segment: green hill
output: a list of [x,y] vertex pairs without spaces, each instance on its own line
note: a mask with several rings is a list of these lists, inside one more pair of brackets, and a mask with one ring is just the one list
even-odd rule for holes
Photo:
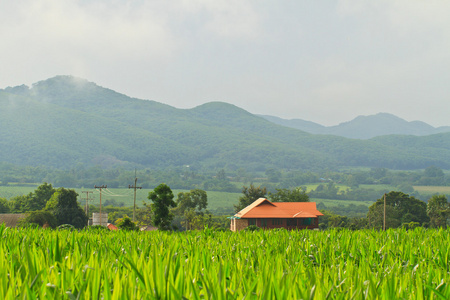
[[345,122],[335,126],[326,127],[315,123],[298,119],[288,120],[272,116],[261,116],[273,123],[315,134],[324,134],[335,135],[349,138],[360,139],[368,139],[379,136],[390,135],[409,135],[422,136],[450,132],[450,126],[444,126],[436,128],[430,125],[420,121],[415,121],[409,122],[391,114],[383,113],[369,116],[359,116],[349,122]]
[[192,109],[179,109],[153,101],[131,98],[82,79],[66,76],[58,76],[35,84],[30,88],[22,86],[0,90],[0,161],[26,165],[41,165],[59,168],[69,168],[79,163],[88,164],[135,166],[158,168],[187,165],[197,168],[243,168],[262,171],[268,168],[301,169],[332,169],[343,166],[385,167],[403,169],[415,169],[435,165],[445,169],[450,168],[450,133],[424,137],[386,137],[367,140],[357,140],[328,135],[316,135],[275,124],[230,104],[217,102],[208,103]]

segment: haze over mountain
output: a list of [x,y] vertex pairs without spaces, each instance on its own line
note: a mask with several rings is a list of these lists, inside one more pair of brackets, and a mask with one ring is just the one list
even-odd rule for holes
[[312,122],[299,119],[294,119],[288,120],[273,116],[261,115],[264,118],[276,124],[298,129],[313,134],[328,134],[357,139],[368,139],[379,136],[396,134],[405,135],[411,135],[422,136],[435,134],[439,133],[450,132],[450,126],[434,127],[426,123],[419,121],[413,121],[409,122],[394,115],[387,113],[379,113],[375,115],[365,116],[359,116],[352,120],[335,126],[325,126]]
[[99,164],[105,166],[117,166],[163,168],[189,165],[191,169],[243,168],[263,171],[270,168],[297,169],[301,170],[324,169],[353,166],[411,169],[423,168],[433,165],[446,169],[450,168],[450,132],[423,137],[407,136],[391,136],[365,140],[350,139],[331,135],[315,135],[296,129],[275,124],[233,105],[221,102],[212,102],[190,109],[179,109],[153,101],[136,99],[99,86],[86,80],[68,76],[58,76],[34,84],[31,88],[21,86],[0,90],[0,161],[31,166],[49,166],[59,168],[72,168],[79,164]]

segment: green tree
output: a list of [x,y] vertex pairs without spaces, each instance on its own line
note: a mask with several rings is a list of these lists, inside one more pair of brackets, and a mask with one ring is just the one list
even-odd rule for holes
[[260,198],[265,198],[267,193],[267,191],[265,187],[259,187],[261,186],[255,187],[252,183],[249,188],[244,186],[242,190],[243,195],[239,199],[239,204],[235,206],[235,211],[238,212],[255,201],[256,200]]
[[0,213],[2,214],[9,213],[10,209],[8,203],[8,201],[4,198],[0,198]]
[[70,224],[77,228],[82,228],[87,225],[88,218],[83,210],[77,202],[77,198],[78,194],[74,190],[62,188],[58,188],[47,203],[45,210],[50,211],[55,217],[57,221],[57,226],[64,224]]
[[26,209],[25,208],[28,202],[30,202],[32,199],[32,193],[29,193],[31,194],[16,196],[11,198],[8,203],[9,209],[11,213],[22,213],[26,212]]
[[143,208],[140,208],[136,209],[136,213],[135,220],[138,225],[144,226],[152,224],[153,214],[151,206],[151,204],[147,204],[146,202],[143,202]]
[[265,173],[267,177],[269,182],[280,182],[280,179],[282,175],[280,171],[273,169],[267,169]]
[[[429,221],[426,208],[427,208],[426,203],[404,193],[395,191],[390,191],[386,196],[386,228],[395,228],[399,227],[404,223],[417,222],[422,225],[425,222]],[[382,197],[369,207],[369,211],[367,215],[369,222],[369,226],[379,228],[383,228],[384,210],[384,197]]]
[[173,219],[173,214],[170,210],[171,207],[176,207],[176,203],[173,201],[174,196],[169,186],[163,183],[158,186],[148,195],[148,199],[152,201],[151,208],[153,216],[153,224],[161,230],[167,230],[171,229],[171,222]]
[[317,186],[315,190],[311,191],[310,195],[314,198],[336,199],[338,198],[338,196],[339,188],[331,181],[330,182],[325,185],[326,184],[321,184]]
[[436,178],[444,177],[444,174],[442,170],[438,167],[434,166],[429,166],[431,167],[427,167],[424,171],[424,176],[427,177],[432,177]]
[[222,169],[218,171],[216,175],[216,178],[219,180],[226,180],[227,178],[226,179],[226,174],[224,169]]
[[192,223],[196,216],[203,214],[202,210],[207,208],[207,193],[204,191],[199,189],[195,189],[188,192],[182,192],[178,194],[177,201],[177,206],[174,210],[177,215],[183,216],[184,220],[184,227],[189,230],[192,226],[191,227]]
[[445,176],[442,170],[442,169],[439,168],[435,166],[429,166],[431,167],[427,167],[424,171],[423,176],[418,182],[418,184],[423,185],[440,185],[444,184],[445,178]]
[[57,224],[57,221],[55,217],[50,211],[40,210],[38,211],[33,211],[29,213],[28,214],[26,218],[21,221],[21,225],[28,224],[36,224],[40,227],[42,227],[46,224],[52,228],[56,228]]
[[29,195],[30,197],[29,201],[26,202],[24,209],[24,211],[33,211],[40,210],[44,209],[48,201],[54,193],[57,190],[53,188],[51,184],[45,182],[39,186],[34,192]]
[[135,231],[139,230],[139,226],[136,225],[129,217],[125,215],[124,217],[117,220],[116,219],[116,223],[119,229],[131,231]]
[[9,202],[10,211],[14,213],[20,213],[41,210],[45,208],[47,202],[56,190],[52,186],[52,185],[44,182],[43,184],[38,187],[35,191],[30,193],[27,195],[17,196],[12,198]]
[[340,227],[344,227],[347,225],[348,221],[348,217],[339,215],[327,210],[323,210],[321,211],[324,215],[319,218],[319,222],[320,228],[324,229],[327,228]]
[[206,209],[207,205],[208,205],[207,200],[207,194],[204,190],[198,189],[193,189],[195,190],[191,190],[188,192],[181,192],[178,194],[177,201],[177,210],[179,210],[182,214],[187,209],[191,208],[195,210],[200,211],[203,209]]
[[286,189],[276,189],[277,193],[273,193],[269,192],[269,197],[272,202],[309,202],[309,197],[306,193],[305,189],[301,187],[299,187],[292,190]]
[[447,228],[447,220],[450,215],[450,206],[445,195],[434,195],[428,200],[427,207],[427,214],[430,219],[430,227],[442,227]]

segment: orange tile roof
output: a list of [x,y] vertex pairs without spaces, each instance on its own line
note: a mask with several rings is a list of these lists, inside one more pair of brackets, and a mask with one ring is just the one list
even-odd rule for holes
[[318,216],[324,216],[321,212],[317,210],[315,202],[271,202],[264,198],[260,198],[254,202],[237,213],[234,217],[245,218],[315,218]]
[[113,230],[114,231],[119,230],[119,228],[113,224],[112,223],[108,223],[107,226],[107,227],[109,230]]

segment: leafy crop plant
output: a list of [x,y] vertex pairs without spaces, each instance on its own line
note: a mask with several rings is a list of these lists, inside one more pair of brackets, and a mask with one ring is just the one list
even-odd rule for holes
[[0,226],[0,298],[8,299],[183,299],[304,299],[450,299],[449,251],[450,231],[417,228],[413,230],[397,229],[384,232],[372,230],[352,231],[343,230],[309,231],[262,230],[258,231],[220,232],[211,230],[182,232],[90,231],[77,231],[33,229],[13,229]]

